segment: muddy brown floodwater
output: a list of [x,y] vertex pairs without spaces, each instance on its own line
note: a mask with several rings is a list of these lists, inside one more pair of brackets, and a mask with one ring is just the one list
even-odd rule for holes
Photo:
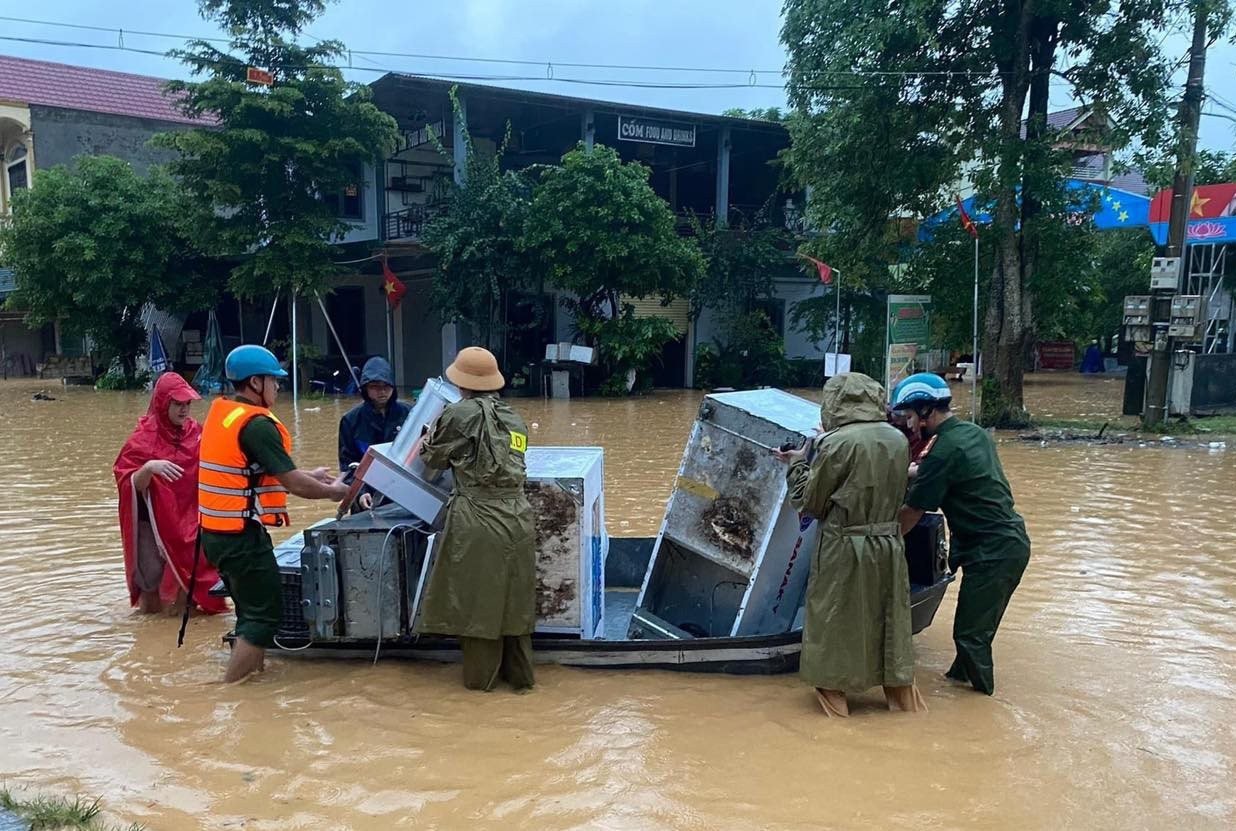
[[[109,465],[145,403],[145,396],[55,388],[56,402],[31,401],[37,383],[0,383],[0,588],[0,777],[8,786],[104,796],[112,819],[159,829],[513,828],[704,829],[793,828],[1231,828],[1236,822],[1236,653],[1236,451],[1001,444],[1004,463],[1033,538],[1034,557],[997,640],[998,693],[991,700],[944,683],[956,591],[951,590],[933,626],[917,638],[919,678],[932,710],[924,717],[888,715],[874,695],[859,701],[849,722],[827,721],[796,677],[751,678],[542,668],[534,695],[467,693],[459,687],[457,666],[273,659],[263,678],[235,687],[218,686],[230,616],[193,620],[184,649],[175,649],[175,620],[138,617],[127,606]],[[607,524],[614,535],[655,534],[699,398],[674,391],[635,401],[515,402],[531,423],[533,443],[594,444],[606,448]],[[1058,417],[1115,413],[1119,383],[1033,379],[1030,403]],[[294,429],[301,465],[332,464],[341,401],[280,412]],[[294,502],[293,519],[300,525],[328,513],[321,503]]]

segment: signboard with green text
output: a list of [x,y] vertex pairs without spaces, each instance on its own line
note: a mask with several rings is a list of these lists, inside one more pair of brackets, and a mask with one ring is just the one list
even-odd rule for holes
[[889,295],[887,309],[886,362],[885,385],[890,398],[897,383],[906,377],[917,372],[931,370],[929,355],[930,317],[931,295]]

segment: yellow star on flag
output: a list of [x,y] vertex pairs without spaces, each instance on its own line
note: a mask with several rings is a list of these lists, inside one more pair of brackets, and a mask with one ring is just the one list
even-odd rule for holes
[[1209,198],[1201,198],[1195,190],[1192,195],[1190,214],[1191,215],[1203,216],[1202,207],[1212,199]]
[[1127,221],[1129,217],[1128,212],[1122,211],[1118,214],[1118,220],[1123,223]]

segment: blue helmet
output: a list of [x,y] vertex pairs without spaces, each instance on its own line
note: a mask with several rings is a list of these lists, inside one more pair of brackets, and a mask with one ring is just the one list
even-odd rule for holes
[[948,403],[951,399],[951,391],[946,381],[934,373],[916,373],[900,381],[895,388],[892,397],[892,408],[896,410],[912,408],[920,404]]
[[233,349],[227,356],[225,362],[225,373],[227,380],[236,383],[255,376],[270,376],[278,378],[287,377],[287,373],[280,365],[273,353],[261,346],[254,344],[246,344]]

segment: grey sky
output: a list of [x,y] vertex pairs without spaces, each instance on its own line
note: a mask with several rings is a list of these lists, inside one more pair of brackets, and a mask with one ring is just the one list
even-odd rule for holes
[[[573,95],[710,112],[733,107],[753,108],[784,105],[779,72],[786,57],[779,38],[781,0],[498,0],[451,0],[447,2],[377,0],[345,0],[332,5],[310,33],[316,38],[338,38],[354,49],[536,61],[537,67],[388,57],[353,58],[353,65],[428,74],[534,77],[541,80],[496,80],[491,83]],[[124,44],[130,48],[164,50],[177,45],[176,41],[130,34],[134,30],[213,36],[219,33],[199,18],[194,0],[132,0],[124,4],[79,0],[50,0],[32,5],[2,0],[0,15],[125,29]],[[165,58],[123,51],[0,41],[0,53],[169,77],[181,75],[181,64]],[[1207,104],[1207,111],[1236,120],[1236,47],[1225,41],[1210,50],[1207,71],[1208,90],[1220,98]],[[0,21],[0,35],[114,45],[117,35]],[[1225,150],[1236,149],[1236,121],[1203,117],[1202,146]],[[734,73],[663,72],[623,69],[591,70],[560,66],[569,62],[733,69]],[[568,83],[560,79],[671,84],[737,84],[732,89],[663,89]],[[1165,46],[1182,55],[1189,44],[1183,35],[1172,35]],[[1072,105],[1065,88],[1053,90],[1053,109]],[[361,82],[379,77],[379,72],[355,70],[349,76]],[[767,88],[747,86],[756,70],[755,82]],[[550,71],[557,80],[543,80]]]

